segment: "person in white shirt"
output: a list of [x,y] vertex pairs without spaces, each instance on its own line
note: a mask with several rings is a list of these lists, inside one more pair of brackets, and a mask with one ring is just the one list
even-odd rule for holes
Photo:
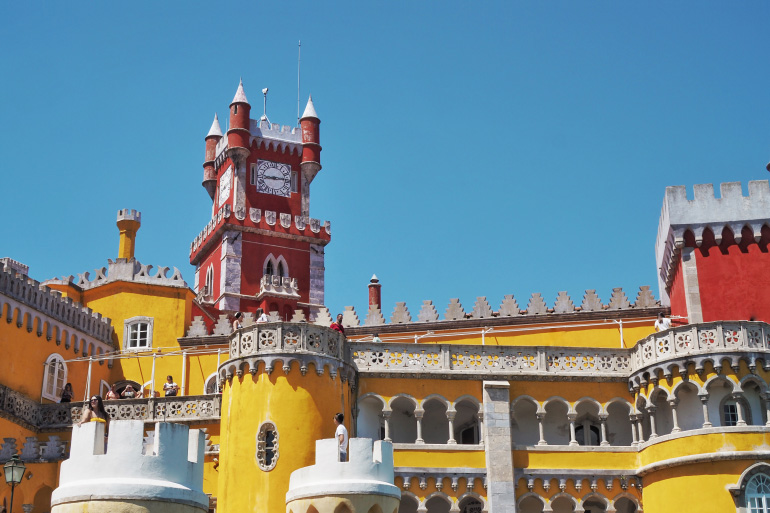
[[347,462],[348,435],[348,432],[345,426],[343,425],[344,417],[343,413],[336,413],[334,417],[334,421],[336,425],[335,437],[338,441],[339,445],[339,461],[343,462]]
[[167,377],[167,382],[163,385],[163,389],[165,393],[165,396],[177,396],[179,389],[178,385],[173,381],[173,377],[169,374]]
[[659,332],[664,331],[671,328],[671,320],[661,313],[659,313],[654,325],[655,329]]
[[258,308],[256,314],[257,314],[257,318],[256,322],[259,323],[263,323],[268,322],[268,319],[262,308]]

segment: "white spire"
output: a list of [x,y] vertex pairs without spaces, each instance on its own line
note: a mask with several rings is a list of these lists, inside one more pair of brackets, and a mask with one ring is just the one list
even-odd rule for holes
[[307,118],[314,118],[319,119],[314,107],[312,99],[312,95],[310,95],[309,98],[307,105],[304,112],[302,116],[302,119]]
[[223,134],[219,123],[217,114],[215,112],[215,117],[209,132],[208,133],[206,137],[213,136],[217,136],[221,137]]
[[246,97],[243,87],[242,79],[241,79],[236,93],[234,98],[231,104],[236,103],[244,103],[248,104],[249,103]]

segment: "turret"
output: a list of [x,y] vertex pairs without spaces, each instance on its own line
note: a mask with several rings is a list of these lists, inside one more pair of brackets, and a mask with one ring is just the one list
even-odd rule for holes
[[250,105],[246,97],[243,86],[242,80],[239,85],[234,98],[230,105],[230,127],[227,132],[228,144],[228,152],[231,157],[237,160],[239,157],[244,158],[249,155],[250,121]]
[[206,143],[205,161],[203,162],[204,173],[202,185],[206,190],[213,201],[215,195],[217,178],[214,164],[216,157],[216,147],[223,136],[216,112],[215,117],[211,127],[205,139]]
[[302,159],[301,163],[302,179],[302,215],[309,216],[309,188],[310,184],[318,172],[321,168],[320,157],[321,150],[319,130],[320,121],[315,110],[311,95],[310,96],[305,110],[300,121],[302,133]]
[[117,219],[117,226],[120,233],[118,258],[128,260],[134,258],[136,234],[141,224],[141,213],[135,210],[126,209],[118,210]]

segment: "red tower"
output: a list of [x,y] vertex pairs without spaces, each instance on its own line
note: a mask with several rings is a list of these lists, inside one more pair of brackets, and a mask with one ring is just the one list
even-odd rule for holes
[[685,187],[667,187],[660,221],[656,248],[661,300],[671,306],[672,316],[682,318],[681,323],[697,323],[721,320],[758,320],[770,322],[770,256],[767,249],[770,238],[770,187],[767,181],[751,181],[748,185],[749,196],[743,196],[741,183],[735,182],[721,184],[720,197],[715,197],[713,185],[709,184],[694,186],[693,200],[688,200]]
[[290,320],[298,309],[308,316],[324,302],[324,246],[330,242],[330,223],[309,218],[310,184],[321,168],[320,155],[319,121],[311,97],[301,120],[301,128],[271,124],[264,115],[259,121],[250,118],[250,106],[241,83],[231,104],[229,128],[224,138],[216,118],[207,136],[203,184],[213,201],[212,218],[191,245],[190,262],[196,266],[195,282],[199,300],[223,311],[255,311],[258,307],[276,314],[283,320]]

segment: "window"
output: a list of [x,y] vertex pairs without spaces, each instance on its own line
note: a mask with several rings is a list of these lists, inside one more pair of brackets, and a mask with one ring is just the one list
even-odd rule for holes
[[737,404],[733,402],[724,404],[723,409],[723,414],[724,418],[723,425],[726,426],[736,426],[738,421],[737,410]]
[[211,394],[215,394],[219,393],[217,379],[217,373],[212,373],[206,380],[204,386],[204,394],[210,395]]
[[153,317],[134,317],[125,321],[125,326],[123,346],[124,350],[142,350],[152,348]]
[[284,277],[285,273],[284,272],[284,267],[282,262],[279,262],[278,264],[277,271],[277,275],[281,277]]
[[256,164],[252,164],[251,166],[250,175],[250,185],[257,185],[257,171]]
[[43,386],[43,397],[53,401],[60,401],[62,391],[66,382],[67,374],[67,368],[62,357],[58,354],[53,354],[45,361],[45,368]]
[[275,426],[271,421],[266,421],[261,424],[257,434],[257,446],[256,457],[259,467],[265,471],[269,471],[275,468],[279,455],[278,448],[278,442],[279,436]]
[[206,273],[205,283],[203,293],[204,296],[213,296],[214,276],[213,265],[210,265]]
[[272,261],[269,261],[266,266],[264,274],[270,276],[271,276],[274,274],[274,270]]
[[298,175],[296,171],[292,171],[291,174],[291,192],[294,193],[298,192]]
[[766,475],[762,473],[755,475],[749,482],[746,487],[746,498],[749,513],[770,513],[770,478]]

